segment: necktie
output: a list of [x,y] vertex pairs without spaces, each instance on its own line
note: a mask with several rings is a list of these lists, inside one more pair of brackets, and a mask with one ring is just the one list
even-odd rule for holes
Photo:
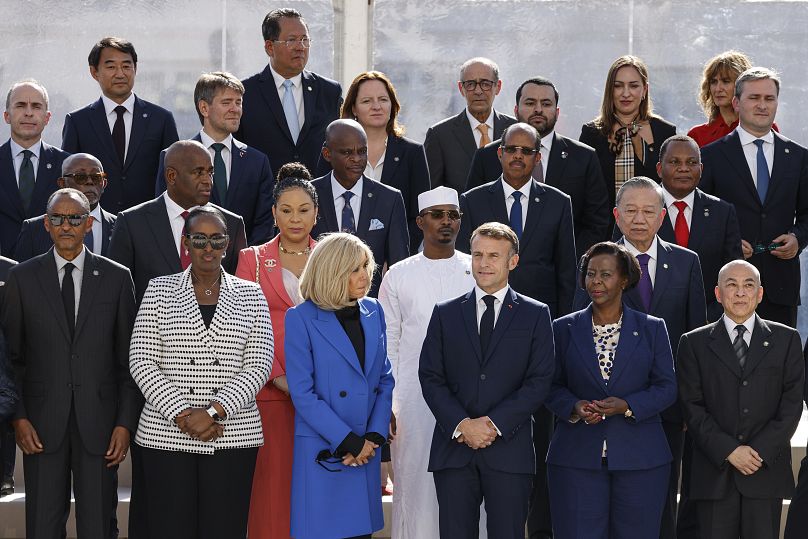
[[764,141],[761,139],[757,139],[753,142],[757,147],[757,153],[756,157],[757,167],[757,191],[758,191],[761,203],[765,203],[766,196],[770,181],[770,177],[769,170],[765,155],[763,151],[763,147]]
[[216,190],[218,198],[218,204],[224,206],[228,187],[226,168],[222,154],[222,150],[226,147],[221,143],[215,143],[210,146],[214,149],[214,186]]
[[23,158],[19,172],[19,191],[22,201],[24,210],[27,214],[29,209],[35,185],[34,167],[30,157],[34,154],[29,150],[23,150]]
[[61,293],[66,316],[69,330],[72,338],[75,327],[75,296],[74,281],[72,275],[72,271],[75,267],[71,262],[64,265],[64,275],[62,281]]
[[293,141],[296,143],[299,135],[300,129],[297,106],[293,94],[293,82],[287,79],[283,83],[285,90],[282,105],[287,122]]
[[523,215],[521,199],[522,195],[521,191],[514,191],[512,195],[514,199],[510,212],[509,221],[510,226],[514,231],[520,240],[523,230]]
[[740,324],[735,327],[737,335],[732,344],[735,353],[741,369],[744,369],[747,357],[748,346],[743,338],[743,335],[746,330],[745,326]]
[[[544,176],[543,163],[544,159],[542,158],[534,167],[532,174],[533,179],[540,183],[544,183]],[[544,147],[540,146],[540,150]]]
[[481,350],[484,358],[490,342],[494,327],[494,305],[495,297],[492,295],[486,295],[482,298],[486,305],[486,309],[481,317],[480,326],[480,340]]
[[483,147],[491,142],[488,133],[489,126],[486,124],[479,124],[476,129],[481,133],[480,143],[479,144],[479,148]]
[[[191,262],[189,251],[185,248],[181,238],[180,243],[180,256],[181,266],[183,270],[187,269]],[[189,212],[187,211],[183,211],[181,215],[184,220],[188,218]],[[184,237],[186,232],[185,224],[183,225],[182,232],[182,237]]]
[[86,248],[91,252],[93,252],[94,244],[94,237],[92,228],[90,228],[90,230],[85,234],[83,242]]
[[648,268],[648,264],[650,259],[650,255],[643,253],[636,256],[641,268],[641,277],[638,283],[637,288],[641,298],[645,312],[649,313],[650,311],[653,288]]
[[125,132],[125,126],[123,116],[126,111],[125,107],[120,105],[115,107],[114,111],[117,115],[112,132],[112,137],[115,148],[121,164],[125,162],[126,137]]
[[341,195],[344,199],[344,206],[342,210],[341,224],[342,223],[341,231],[353,234],[356,233],[354,213],[349,200],[355,195],[350,191],[346,191]]
[[673,204],[678,210],[674,228],[676,242],[678,245],[686,248],[688,246],[689,238],[689,230],[685,216],[684,211],[688,206],[686,202],[682,201],[675,201]]

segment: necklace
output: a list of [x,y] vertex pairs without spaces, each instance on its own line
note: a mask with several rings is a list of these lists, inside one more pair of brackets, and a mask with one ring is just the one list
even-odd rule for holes
[[279,246],[279,250],[284,253],[289,254],[301,256],[303,255],[307,255],[311,252],[311,248],[307,246],[304,250],[300,251],[296,251],[288,250],[279,242],[278,244]]
[[221,271],[215,281],[206,287],[205,285],[201,283],[198,277],[191,271],[192,280],[196,282],[196,284],[202,284],[204,291],[205,296],[211,296],[213,292],[213,288],[218,284],[221,279]]

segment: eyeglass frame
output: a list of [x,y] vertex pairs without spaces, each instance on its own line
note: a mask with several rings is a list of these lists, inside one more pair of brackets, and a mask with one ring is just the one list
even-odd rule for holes
[[325,470],[332,473],[338,473],[344,471],[341,469],[332,469],[326,466],[324,463],[329,464],[341,464],[343,460],[333,454],[330,450],[324,449],[319,452],[315,458],[315,462]]
[[[88,174],[84,173],[71,173],[63,174],[60,178],[69,178],[78,185],[99,185],[103,183],[103,181],[108,179],[108,175],[104,172],[97,173]],[[86,181],[81,181],[78,179],[82,177],[86,178],[100,178],[97,182],[93,181],[90,183],[86,183]]]
[[312,41],[308,36],[303,38],[282,40],[272,40],[273,43],[282,43],[286,48],[290,48],[296,44],[300,45],[306,49],[310,49]]
[[540,152],[540,148],[530,148],[522,146],[512,145],[506,145],[502,144],[500,147],[504,153],[511,155],[516,154],[518,150],[522,155],[527,156],[533,156]]
[[[463,214],[462,211],[453,209],[449,210],[433,209],[426,209],[419,213],[418,216],[423,218],[427,215],[435,219],[442,219],[447,216],[451,221],[456,221],[461,219]],[[450,214],[455,213],[458,216],[454,217]]]
[[[472,92],[476,90],[477,86],[479,86],[483,92],[491,91],[494,87],[498,81],[494,80],[494,81],[487,79],[469,79],[467,80],[459,81],[464,90],[468,92]],[[487,88],[485,88],[486,85],[491,85]]]
[[[82,225],[90,215],[89,213],[84,213],[82,214],[46,214],[47,217],[52,226],[61,227],[66,220],[71,228],[76,228]],[[75,225],[72,220],[79,220]],[[54,221],[58,219],[58,223]]]
[[[204,250],[209,244],[213,250],[222,250],[226,247],[229,240],[229,234],[216,234],[209,236],[201,232],[191,233],[186,232],[182,235],[188,240],[191,247],[198,250]],[[206,242],[200,246],[194,244],[195,240],[200,240],[203,236]],[[214,245],[214,241],[218,242],[222,242],[221,247],[217,247]]]

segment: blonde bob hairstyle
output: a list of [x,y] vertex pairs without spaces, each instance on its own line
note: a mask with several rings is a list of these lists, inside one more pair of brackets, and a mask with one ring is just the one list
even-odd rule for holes
[[[320,237],[310,255],[300,280],[300,291],[303,298],[312,302],[324,310],[335,311],[354,304],[349,295],[349,275],[359,267],[367,273],[368,286],[362,295],[366,295],[370,288],[373,275],[376,267],[371,249],[360,239],[349,233],[331,233]],[[367,265],[362,269],[363,259],[367,259]]]

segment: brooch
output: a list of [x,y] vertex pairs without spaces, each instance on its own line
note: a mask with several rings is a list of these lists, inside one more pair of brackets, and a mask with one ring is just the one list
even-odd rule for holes
[[274,259],[268,259],[266,260],[265,260],[264,264],[266,268],[272,268],[276,267],[277,263],[278,262]]
[[566,159],[568,157],[568,153],[566,151],[562,151],[561,154],[560,153],[562,159]]

